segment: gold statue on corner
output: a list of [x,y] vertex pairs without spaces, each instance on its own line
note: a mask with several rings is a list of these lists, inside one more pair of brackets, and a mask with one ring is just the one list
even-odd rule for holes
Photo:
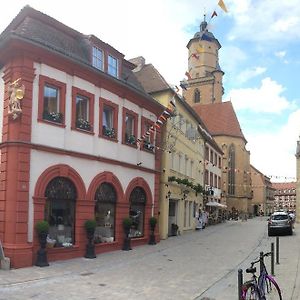
[[19,116],[18,115],[22,113],[21,105],[20,104],[20,100],[23,99],[25,91],[25,87],[24,84],[20,85],[21,78],[19,78],[13,82],[9,84],[8,93],[9,91],[9,101],[8,112],[9,116],[11,114],[14,120],[15,119]]

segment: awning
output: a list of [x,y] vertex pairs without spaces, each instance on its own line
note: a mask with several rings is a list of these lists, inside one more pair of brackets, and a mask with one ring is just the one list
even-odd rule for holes
[[219,203],[217,202],[210,201],[206,203],[206,206],[218,207],[219,205]]
[[227,205],[221,204],[215,201],[210,201],[206,203],[206,206],[209,206],[221,208],[227,208]]

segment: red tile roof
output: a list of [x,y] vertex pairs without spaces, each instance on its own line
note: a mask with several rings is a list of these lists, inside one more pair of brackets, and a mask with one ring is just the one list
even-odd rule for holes
[[272,183],[272,186],[277,190],[281,190],[296,189],[296,182],[285,182],[283,183]]
[[201,105],[195,105],[193,108],[199,115],[213,136],[223,135],[237,137],[244,139],[247,143],[242,131],[238,120],[231,102],[229,101],[227,102],[215,103],[211,104]]

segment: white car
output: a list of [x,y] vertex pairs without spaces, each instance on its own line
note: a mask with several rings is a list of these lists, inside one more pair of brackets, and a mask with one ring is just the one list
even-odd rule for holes
[[288,213],[284,212],[274,212],[270,217],[268,220],[268,235],[271,236],[275,234],[281,233],[285,233],[291,235],[293,234],[293,222],[290,217]]

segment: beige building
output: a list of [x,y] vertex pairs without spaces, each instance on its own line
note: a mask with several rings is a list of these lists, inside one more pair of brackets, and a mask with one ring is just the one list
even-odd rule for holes
[[[176,102],[176,113],[166,122],[166,126],[162,130],[162,153],[159,218],[159,225],[160,235],[162,239],[175,234],[176,224],[180,232],[187,230],[195,229],[195,219],[197,211],[204,208],[203,197],[204,186],[205,152],[206,145],[209,145],[211,149],[221,157],[222,152],[209,134],[207,129],[199,117],[194,111],[169,85],[152,64],[145,64],[145,58],[139,57],[131,60],[132,63],[136,64],[135,75],[145,89],[145,91],[162,104],[167,107],[171,99]],[[216,165],[213,172],[220,175],[221,169]],[[217,195],[219,194],[216,180],[216,183],[212,183]]]
[[252,195],[251,190],[250,161],[250,153],[246,148],[247,141],[243,134],[231,102],[222,102],[223,89],[222,78],[224,74],[219,65],[218,51],[222,47],[212,33],[207,30],[207,24],[205,21],[200,24],[200,29],[188,43],[187,47],[189,51],[187,80],[181,81],[181,87],[183,87],[183,95],[188,103],[190,104],[200,117],[217,143],[224,153],[222,161],[222,194],[226,197],[229,210],[237,210],[241,212],[249,212],[251,208],[251,199]]
[[297,174],[296,191],[296,218],[297,222],[300,222],[300,141],[297,141],[296,156],[296,166]]
[[285,182],[281,183],[273,183],[275,201],[275,208],[276,210],[295,211],[296,209],[296,182]]
[[251,164],[251,171],[252,191],[252,208],[250,211],[253,215],[254,216],[259,216],[261,212],[265,212],[266,206],[266,192],[264,178],[264,174],[263,174],[257,169],[253,166]]

